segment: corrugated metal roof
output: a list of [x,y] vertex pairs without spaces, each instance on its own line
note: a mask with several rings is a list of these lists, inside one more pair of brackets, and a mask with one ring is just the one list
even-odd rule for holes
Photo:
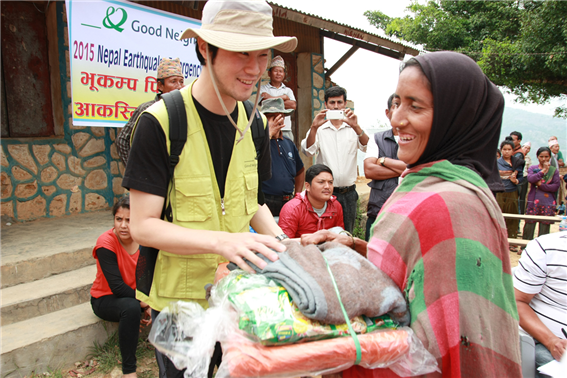
[[[380,40],[385,41],[384,46],[391,48],[394,46],[399,46],[399,50],[412,55],[419,55],[419,50],[414,47],[392,40],[376,34],[370,33],[364,30],[342,23],[330,19],[326,19],[319,16],[308,13],[295,9],[277,4],[276,2],[268,1],[268,3],[274,7],[278,7],[282,9],[291,11],[326,23],[330,23],[347,29],[348,33],[340,33],[349,37],[381,45]],[[313,25],[321,28],[326,29],[320,25]],[[276,13],[274,17],[279,17]],[[337,31],[328,29],[331,31]]]

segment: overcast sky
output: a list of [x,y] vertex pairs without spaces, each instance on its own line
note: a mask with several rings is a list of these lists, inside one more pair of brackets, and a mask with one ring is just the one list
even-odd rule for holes
[[[332,75],[332,80],[347,90],[349,98],[355,102],[355,111],[359,118],[359,123],[363,128],[377,126],[379,122],[387,123],[384,113],[388,96],[394,92],[397,84],[400,61],[366,50],[360,49]],[[278,0],[273,2],[280,5],[358,28],[374,34],[383,34],[378,29],[371,25],[363,15],[366,10],[379,10],[392,17],[404,16],[406,7],[410,4],[410,0],[376,0],[372,1],[316,0]],[[325,38],[325,67],[329,68],[348,51],[351,46],[343,43]],[[553,110],[559,105],[559,101],[546,105],[531,105],[525,106],[514,103],[514,97],[505,94],[506,106],[544,114],[553,115]]]

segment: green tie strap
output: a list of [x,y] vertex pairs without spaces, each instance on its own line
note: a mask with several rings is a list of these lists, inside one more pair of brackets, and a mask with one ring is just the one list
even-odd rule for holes
[[355,344],[356,350],[356,356],[355,365],[359,364],[361,360],[361,349],[359,340],[356,333],[353,329],[350,321],[347,314],[342,302],[340,294],[334,277],[327,260],[323,254],[324,259],[334,287],[344,317],[349,331],[352,338]]

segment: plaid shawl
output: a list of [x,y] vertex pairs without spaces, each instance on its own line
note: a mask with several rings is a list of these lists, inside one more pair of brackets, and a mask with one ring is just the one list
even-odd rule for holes
[[[518,325],[518,315],[515,302],[505,222],[496,201],[482,178],[469,169],[443,160],[414,167],[405,172],[403,181],[383,207],[373,227],[373,236],[368,245],[368,259],[391,277],[404,292],[409,302],[411,315],[411,327],[427,349],[436,357],[443,377],[473,376],[478,377],[521,377]],[[380,369],[372,371],[356,367],[344,373],[343,377],[356,377],[389,376],[391,372]]]

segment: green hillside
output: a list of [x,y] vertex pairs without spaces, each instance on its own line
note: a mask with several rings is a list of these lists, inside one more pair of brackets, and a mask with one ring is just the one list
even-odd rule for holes
[[518,131],[522,133],[523,137],[522,143],[530,141],[532,145],[532,152],[529,156],[535,157],[535,151],[542,146],[547,146],[549,137],[553,135],[557,137],[564,155],[567,150],[567,120],[555,118],[551,116],[530,112],[523,110],[506,107],[504,112],[501,136],[501,141],[513,131]]

